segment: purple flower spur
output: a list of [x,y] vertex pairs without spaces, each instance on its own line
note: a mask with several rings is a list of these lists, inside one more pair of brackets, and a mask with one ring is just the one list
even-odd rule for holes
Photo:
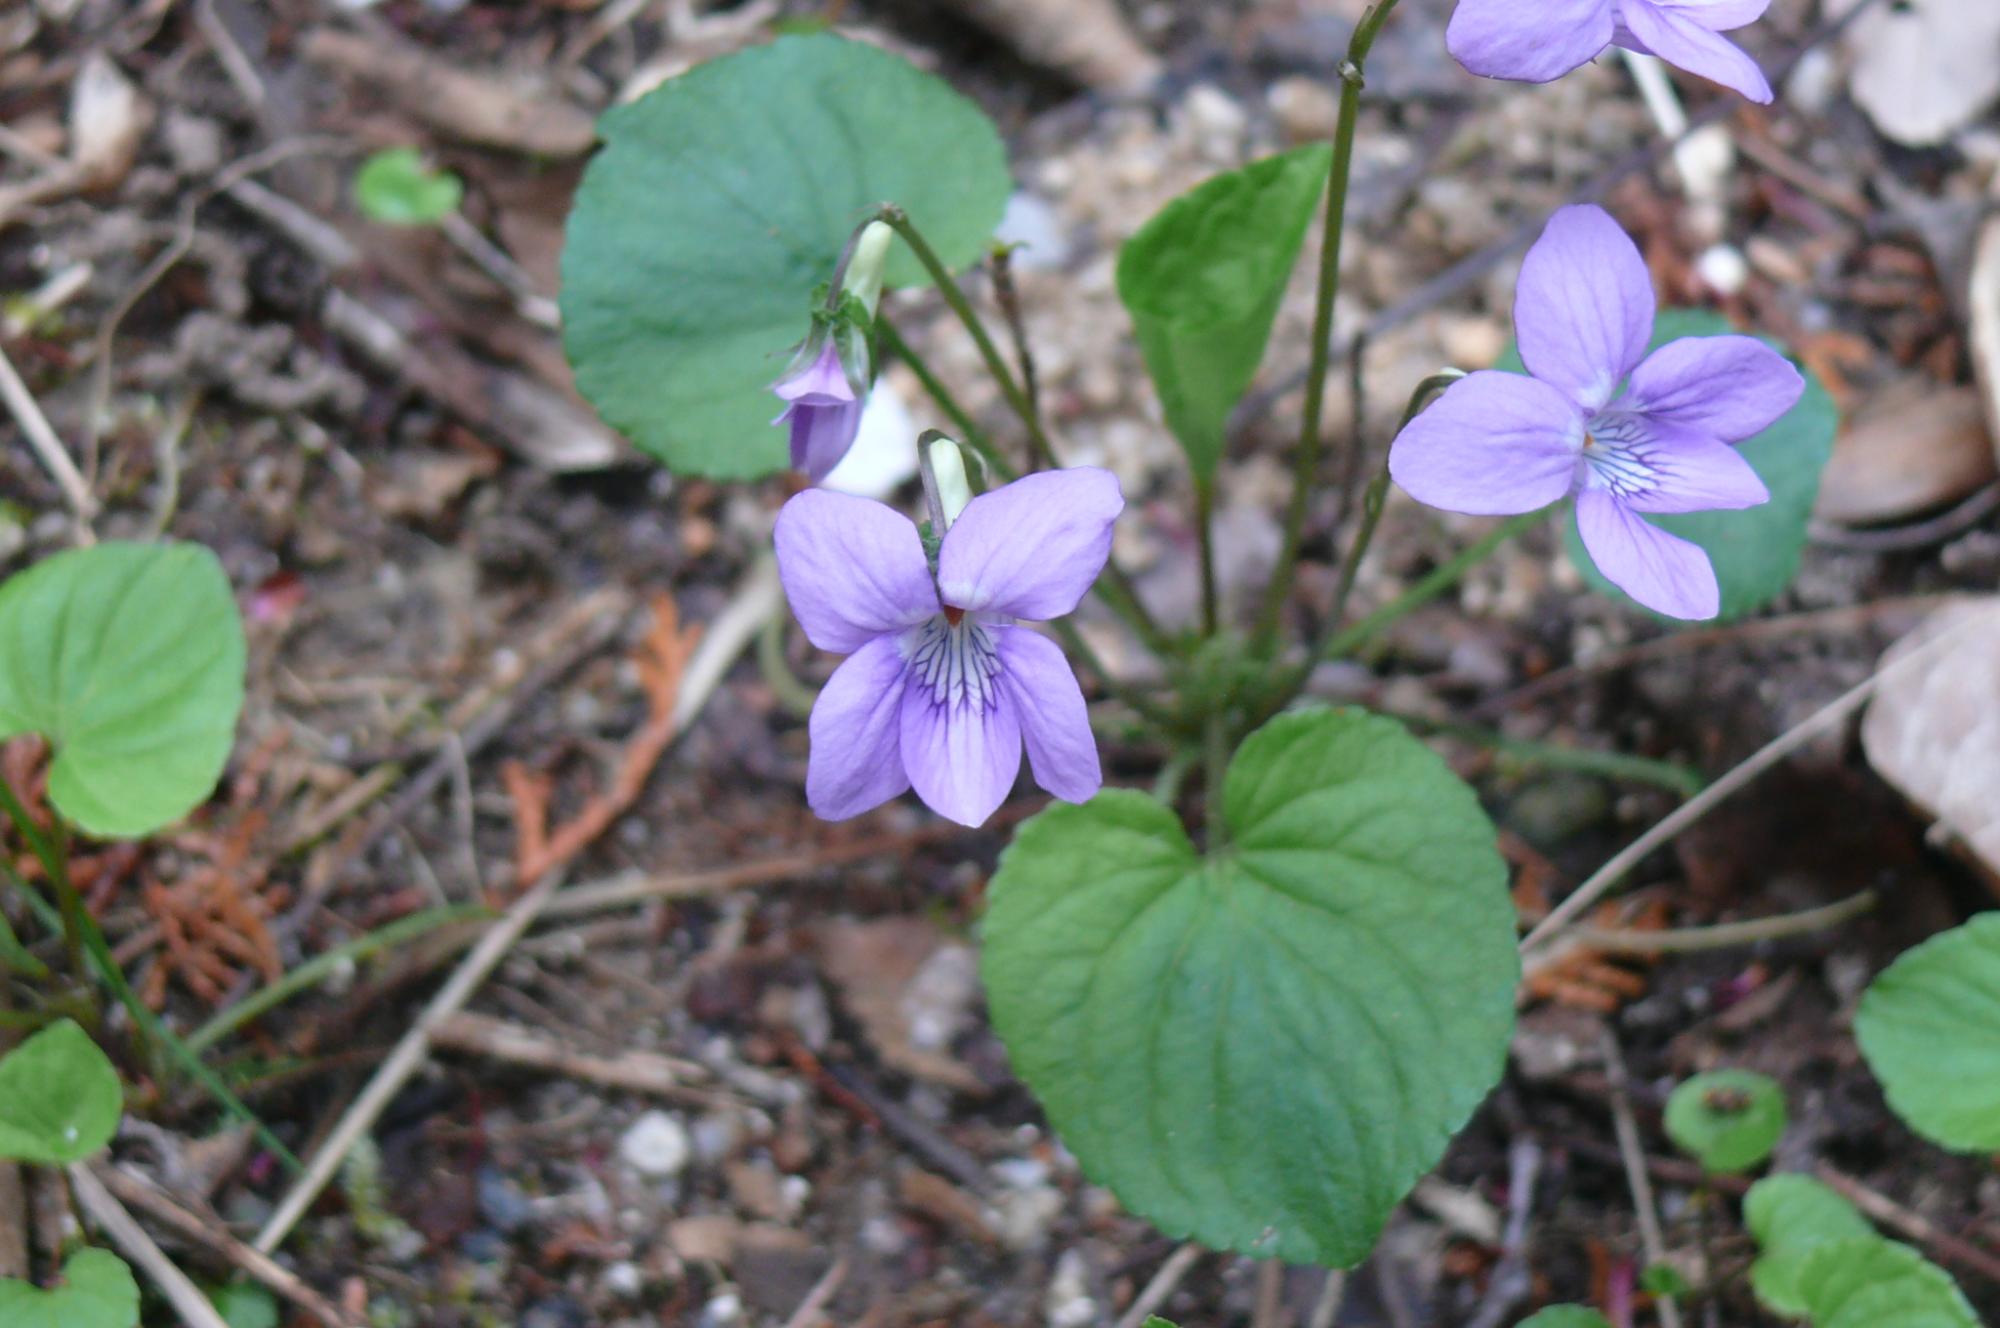
[[1491,78],[1541,83],[1555,80],[1597,57],[1611,45],[1656,56],[1682,69],[1731,88],[1762,104],[1773,100],[1772,88],[1759,67],[1746,53],[1721,34],[1758,20],[1767,8],[1770,0],[1460,0],[1447,29],[1447,46],[1454,57],[1472,73]]
[[1412,497],[1437,508],[1479,516],[1527,513],[1574,494],[1579,534],[1599,570],[1642,605],[1683,620],[1712,618],[1719,612],[1719,586],[1705,550],[1647,523],[1640,514],[1751,508],[1769,500],[1765,484],[1732,445],[1758,434],[1789,411],[1803,393],[1804,379],[1784,357],[1753,337],[1736,335],[1682,338],[1646,355],[1656,309],[1649,273],[1636,247],[1605,211],[1593,206],[1574,206],[1558,211],[1525,259],[1517,288],[1514,316],[1518,348],[1531,377],[1496,371],[1475,372],[1457,382],[1401,431],[1390,450],[1391,475]]
[[1123,500],[1116,479],[1106,470],[1081,468],[1031,475],[971,500],[943,535],[933,570],[917,526],[882,503],[824,490],[800,492],[781,511],[774,534],[781,578],[795,615],[816,647],[849,656],[835,671],[811,710],[807,798],[815,813],[831,821],[854,817],[911,788],[937,813],[967,826],[981,825],[1000,805],[1016,781],[1024,743],[1035,781],[1059,799],[1084,802],[1101,787],[1101,769],[1081,690],[1059,647],[1019,622],[1048,620],[1071,613],[1104,567]]

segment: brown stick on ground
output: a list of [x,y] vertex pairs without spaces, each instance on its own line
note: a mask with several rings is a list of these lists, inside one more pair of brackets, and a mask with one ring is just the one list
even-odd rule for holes
[[109,1165],[92,1166],[91,1172],[120,1201],[196,1244],[203,1246],[330,1328],[359,1328],[358,1324],[289,1270],[244,1243],[218,1225],[186,1209],[148,1181]]
[[1915,1240],[1943,1260],[1977,1272],[1994,1283],[2000,1284],[2000,1257],[1940,1229],[1929,1220],[1822,1162],[1815,1170],[1820,1179],[1841,1193],[1871,1218]]
[[547,783],[514,761],[503,768],[503,778],[518,810],[516,882],[532,881],[566,864],[601,835],[636,802],[652,772],[676,735],[675,701],[681,675],[700,637],[700,628],[681,630],[674,601],[663,594],[653,601],[654,622],[636,662],[649,700],[649,718],[627,746],[607,791],[589,801],[571,820],[550,831],[546,821]]
[[689,1080],[710,1078],[704,1066],[645,1051],[625,1051],[612,1058],[582,1053],[542,1033],[499,1018],[461,1011],[447,1018],[432,1031],[432,1043],[437,1048],[490,1057],[508,1063],[624,1090],[704,1107],[713,1107],[733,1101],[727,1094],[694,1087]]

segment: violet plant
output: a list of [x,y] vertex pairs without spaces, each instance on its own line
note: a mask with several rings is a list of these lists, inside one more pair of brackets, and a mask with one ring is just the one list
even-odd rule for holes
[[[1699,311],[1659,310],[1638,250],[1601,208],[1562,210],[1525,260],[1515,308],[1522,373],[1448,370],[1416,384],[1395,440],[1347,437],[1343,466],[1328,465],[1325,415],[1347,198],[1367,57],[1397,4],[1381,0],[1357,23],[1340,76],[1340,117],[1333,138],[1215,176],[1136,228],[1119,256],[1117,283],[1169,428],[1185,451],[1202,586],[1196,624],[1161,625],[1112,552],[1128,494],[1108,472],[1071,464],[1043,417],[1027,363],[1004,353],[958,274],[1007,269],[991,238],[1011,188],[999,134],[968,100],[890,54],[829,35],[788,37],[696,68],[600,122],[605,144],[581,187],[564,254],[564,333],[580,386],[607,420],[677,473],[743,480],[790,469],[810,487],[839,461],[882,362],[900,358],[930,394],[934,429],[912,439],[923,498],[908,505],[805,487],[775,515],[776,558],[792,614],[816,649],[840,657],[810,709],[805,798],[827,820],[857,816],[909,790],[940,816],[984,824],[1014,792],[1022,760],[1055,801],[1017,827],[991,881],[982,933],[990,1013],[1017,1069],[1086,1173],[1167,1233],[1266,1258],[1353,1265],[1499,1078],[1510,1043],[1520,965],[1506,868],[1476,793],[1397,718],[1305,700],[1317,664],[1358,653],[1401,617],[1445,594],[1507,540],[1573,507],[1584,575],[1675,621],[1747,614],[1791,579],[1835,423],[1830,400],[1778,350]],[[1461,0],[1447,42],[1475,74],[1552,79],[1619,43],[1768,100],[1769,84],[1724,33],[1758,17],[1764,0]],[[1233,443],[1230,417],[1262,367],[1281,296],[1320,218],[1314,324],[1279,554],[1261,602],[1233,617],[1216,589],[1212,511]],[[1510,518],[1362,617],[1349,607],[1394,484],[1432,508]],[[964,327],[1012,420],[989,433],[901,333],[910,289],[928,286]],[[1331,599],[1299,614],[1297,572],[1315,503],[1335,468],[1351,476]],[[1151,661],[1144,675],[1111,674],[1068,617],[1088,595]],[[1162,753],[1152,788],[1105,786],[1093,724]]]

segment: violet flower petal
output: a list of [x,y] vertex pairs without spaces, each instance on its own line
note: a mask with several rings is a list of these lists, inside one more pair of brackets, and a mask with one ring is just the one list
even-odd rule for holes
[[1573,205],[1557,211],[1526,256],[1517,286],[1514,316],[1518,346],[1525,365],[1535,377],[1560,388],[1587,410],[1601,409],[1644,356],[1653,328],[1656,305],[1649,272],[1636,246],[1606,211],[1593,205]]
[[944,602],[955,608],[1041,621],[1070,614],[1096,579],[1110,554],[1113,522],[1124,506],[1116,478],[1108,471],[1088,467],[1032,474],[972,499],[945,536],[939,555],[938,590]]
[[[1727,31],[1745,26],[1762,18],[1769,7],[1771,0],[1650,0],[1654,8],[1668,12],[1678,11],[1702,27],[1715,32]],[[1647,3],[1648,0],[1625,0],[1626,3]]]
[[1394,440],[1388,461],[1392,478],[1418,501],[1450,511],[1476,515],[1510,515],[1532,511],[1555,502],[1572,490],[1583,440],[1584,419],[1580,409],[1555,387],[1520,375],[1489,370],[1474,373],[1452,385],[1440,399],[1413,419]]
[[812,361],[789,372],[772,386],[772,391],[783,400],[790,402],[809,400],[816,404],[835,404],[855,401],[856,395],[849,381],[833,339],[828,337]]
[[938,702],[931,689],[920,684],[907,686],[902,697],[900,747],[903,766],[917,795],[939,815],[973,828],[988,820],[1010,793],[1020,770],[1022,743],[1020,723],[1011,700],[1003,694],[992,696],[983,706],[960,700]]
[[1603,489],[1591,488],[1579,494],[1575,508],[1580,536],[1598,570],[1641,605],[1668,616],[1691,621],[1715,618],[1720,608],[1720,589],[1707,554],[1699,546],[1655,528]]
[[1756,102],[1767,104],[1773,100],[1773,90],[1760,68],[1746,52],[1692,15],[1701,11],[1685,5],[1666,5],[1654,0],[1620,0],[1620,20],[1634,41],[1633,45],[1683,70],[1730,88]]
[[825,479],[851,449],[859,434],[863,410],[863,402],[851,400],[833,405],[816,404],[800,401],[790,404],[773,423],[789,423],[790,466],[815,484]]
[[834,653],[853,653],[876,636],[899,631],[932,617],[940,610],[917,528],[903,515],[873,500],[822,490],[808,490],[790,498],[778,516],[774,536],[781,580],[794,613],[815,646]]
[[1484,77],[1540,83],[1556,80],[1596,57],[1611,43],[1613,35],[1613,0],[1460,0],[1447,27],[1447,49],[1468,71]]
[[1683,338],[1659,348],[1632,373],[1625,397],[1616,408],[1645,415],[1729,443],[1754,437],[1782,417],[1798,402],[1806,386],[1803,376],[1784,356],[1756,338],[1738,335]]
[[1661,441],[1647,452],[1646,462],[1657,478],[1653,489],[1626,497],[1625,504],[1637,513],[1682,513],[1715,510],[1737,510],[1758,506],[1771,500],[1768,488],[1752,466],[1732,445],[1704,438],[1669,434],[1657,428],[1650,430]]
[[1035,783],[1060,799],[1081,803],[1092,797],[1102,785],[1101,766],[1082,691],[1066,658],[1055,643],[1028,628],[1014,627],[1001,629],[997,649],[1001,660],[1000,687],[1016,709]]
[[828,821],[847,820],[897,796],[910,786],[901,754],[900,727],[903,696],[907,680],[906,665],[897,636],[883,635],[866,642],[836,669],[815,701],[809,720],[810,744],[806,788],[808,802],[815,814]]

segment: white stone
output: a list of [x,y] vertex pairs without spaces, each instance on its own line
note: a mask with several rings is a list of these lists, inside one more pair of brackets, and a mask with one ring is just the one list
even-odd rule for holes
[[662,1111],[649,1111],[640,1117],[628,1130],[621,1141],[619,1149],[621,1158],[643,1176],[661,1178],[677,1175],[686,1167],[691,1154],[691,1143],[686,1129],[676,1118]]

